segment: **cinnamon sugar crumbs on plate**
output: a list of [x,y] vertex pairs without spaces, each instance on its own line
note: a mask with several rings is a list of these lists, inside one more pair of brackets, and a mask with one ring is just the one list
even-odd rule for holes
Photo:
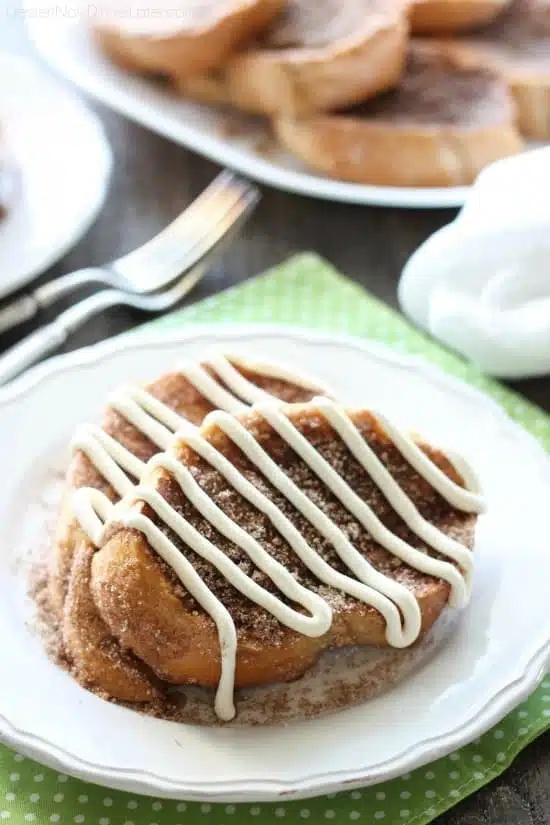
[[[360,704],[389,690],[428,661],[446,641],[455,628],[458,614],[449,611],[442,615],[430,632],[417,643],[405,651],[359,647],[330,651],[322,655],[314,667],[302,677],[293,682],[237,691],[235,696],[238,713],[236,719],[226,725],[233,727],[288,724],[301,720],[312,719]],[[207,726],[223,725],[213,712],[214,690],[187,686],[170,689],[163,698],[144,706],[123,705],[151,716],[182,724],[197,724]]]
[[35,606],[35,613],[31,621],[27,623],[27,627],[39,636],[47,656],[53,663],[65,670],[70,671],[70,666],[65,653],[60,624],[51,605],[48,589],[48,570],[46,560],[41,560],[31,567],[28,586],[28,594]]

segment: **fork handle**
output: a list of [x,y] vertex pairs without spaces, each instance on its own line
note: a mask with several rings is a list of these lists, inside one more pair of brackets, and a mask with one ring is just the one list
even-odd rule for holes
[[67,340],[68,333],[57,321],[43,327],[27,336],[20,342],[8,350],[0,359],[0,386],[14,378],[43,357],[53,352]]
[[7,351],[0,359],[0,385],[7,383],[36,362],[58,349],[67,339],[71,333],[75,331],[90,318],[103,310],[120,303],[120,294],[114,290],[105,290],[81,301],[61,314],[54,322],[44,326],[27,336]]
[[39,306],[33,292],[19,297],[0,309],[0,333],[5,332],[33,318],[39,312]]
[[11,302],[0,308],[0,334],[5,332],[35,317],[39,311],[49,307],[61,298],[76,289],[88,284],[103,281],[106,275],[98,268],[85,268],[55,279],[39,287],[30,293],[22,295]]

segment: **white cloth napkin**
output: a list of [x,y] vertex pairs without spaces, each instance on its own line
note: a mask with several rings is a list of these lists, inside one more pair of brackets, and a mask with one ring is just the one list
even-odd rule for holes
[[453,222],[429,238],[410,258],[402,273],[398,293],[401,309],[419,325],[450,347],[461,353],[488,373],[502,378],[517,378],[550,373],[550,147],[535,150],[497,162],[483,172],[473,187],[466,204]]

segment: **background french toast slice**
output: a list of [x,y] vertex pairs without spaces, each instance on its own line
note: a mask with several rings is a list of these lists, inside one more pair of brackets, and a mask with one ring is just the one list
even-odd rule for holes
[[285,10],[256,42],[234,56],[217,72],[209,77],[179,78],[178,85],[183,94],[211,103],[229,103],[246,112],[264,115],[279,113],[300,114],[337,108],[353,104],[397,84],[404,63],[408,33],[407,15],[403,4],[392,0],[316,0],[315,4],[307,0],[289,0]]
[[195,0],[178,4],[164,0],[152,10],[146,4],[132,0],[102,0],[99,5],[99,12],[92,22],[93,31],[101,47],[112,60],[123,68],[140,73],[173,76],[191,75],[213,69],[221,65],[231,52],[264,29],[283,8],[284,0],[204,0]]
[[[526,137],[541,140],[550,139],[550,4],[544,0],[513,0],[491,23],[461,37],[436,43],[434,48],[443,49],[450,55],[468,65],[488,67],[500,74],[508,84],[515,100],[519,129]],[[425,48],[430,48],[430,40],[422,41]]]
[[505,82],[498,76],[478,67],[469,67],[445,51],[434,47],[433,52],[425,53],[417,48],[410,52],[405,72],[399,87],[348,110],[300,118],[280,117],[275,120],[275,130],[282,145],[306,164],[329,176],[353,182],[389,186],[455,186],[471,184],[483,168],[493,161],[521,151],[522,141],[516,127],[514,106]]

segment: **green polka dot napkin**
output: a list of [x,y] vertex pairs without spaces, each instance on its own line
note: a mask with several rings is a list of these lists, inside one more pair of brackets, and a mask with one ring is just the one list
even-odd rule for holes
[[[550,727],[550,676],[531,697],[482,738],[443,759],[384,784],[369,788],[302,801],[272,804],[204,804],[161,800],[108,790],[70,778],[50,770],[0,745],[0,824],[14,825],[58,823],[62,825],[200,825],[296,825],[307,820],[337,825],[358,821],[371,825],[423,825],[500,774],[529,742]],[[488,393],[550,449],[550,417],[528,402],[480,374],[411,328],[405,321],[313,255],[302,255],[265,275],[156,322],[156,329],[203,323],[258,322],[282,323],[340,331],[380,340],[397,349],[420,354]]]

